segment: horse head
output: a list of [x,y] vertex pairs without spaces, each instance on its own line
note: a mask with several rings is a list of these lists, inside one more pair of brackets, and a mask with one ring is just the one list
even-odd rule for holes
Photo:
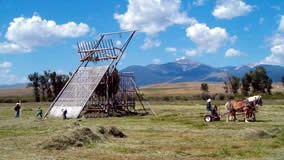
[[258,105],[262,106],[262,97],[260,96],[256,96],[255,100],[255,104]]

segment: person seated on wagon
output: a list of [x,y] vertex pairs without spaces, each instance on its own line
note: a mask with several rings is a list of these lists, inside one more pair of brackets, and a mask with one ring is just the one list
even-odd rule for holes
[[211,99],[209,98],[207,101],[207,106],[206,104],[207,110],[211,112],[211,115],[215,115],[215,109],[216,108],[212,107],[211,103]]

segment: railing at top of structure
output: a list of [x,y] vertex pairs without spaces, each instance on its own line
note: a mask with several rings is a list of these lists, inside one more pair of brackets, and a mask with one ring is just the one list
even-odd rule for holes
[[[87,42],[85,41],[78,43],[77,42],[78,52],[79,53],[81,58],[80,61],[82,62],[86,62],[84,61],[91,62],[89,61],[95,62],[105,60],[110,60],[110,72],[112,72],[113,71],[120,60],[129,43],[136,31],[134,29],[134,31],[114,32],[101,34],[99,39],[95,41],[91,42]],[[112,38],[115,35],[121,35],[123,34],[128,34],[128,36],[125,40],[124,42],[119,45],[115,44]]]

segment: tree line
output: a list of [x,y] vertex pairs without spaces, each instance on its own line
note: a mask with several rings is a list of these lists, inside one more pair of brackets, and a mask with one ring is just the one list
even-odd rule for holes
[[[229,94],[233,93],[234,94],[238,94],[240,91],[240,94],[244,96],[248,96],[250,92],[251,93],[264,93],[271,94],[272,84],[272,79],[268,76],[266,71],[264,67],[260,66],[259,66],[255,68],[255,70],[245,73],[243,77],[240,78],[235,76],[231,76],[224,82],[225,86],[224,87],[225,93]],[[200,89],[204,92],[208,92],[208,84],[204,83],[202,83]],[[284,87],[284,76],[282,76],[281,80]]]
[[28,87],[33,87],[33,90],[35,102],[37,102],[44,101],[42,102],[49,101],[53,101],[70,78],[71,78],[72,74],[71,72],[68,74],[59,74],[54,71],[55,72],[48,71],[44,71],[43,74],[40,74],[36,72],[33,73],[28,75],[28,79],[30,82],[29,84],[28,82]]

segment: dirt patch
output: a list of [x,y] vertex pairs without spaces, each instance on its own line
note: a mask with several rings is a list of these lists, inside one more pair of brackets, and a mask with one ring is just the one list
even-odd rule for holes
[[98,128],[97,132],[94,133],[90,128],[84,127],[76,127],[73,129],[63,130],[58,133],[50,139],[44,142],[39,144],[43,149],[49,149],[64,150],[68,148],[69,147],[81,147],[87,144],[97,143],[98,142],[102,142],[108,139],[109,136],[117,137],[118,138],[122,138],[127,137],[124,133],[115,127],[110,127],[109,129],[105,127],[102,126]]

